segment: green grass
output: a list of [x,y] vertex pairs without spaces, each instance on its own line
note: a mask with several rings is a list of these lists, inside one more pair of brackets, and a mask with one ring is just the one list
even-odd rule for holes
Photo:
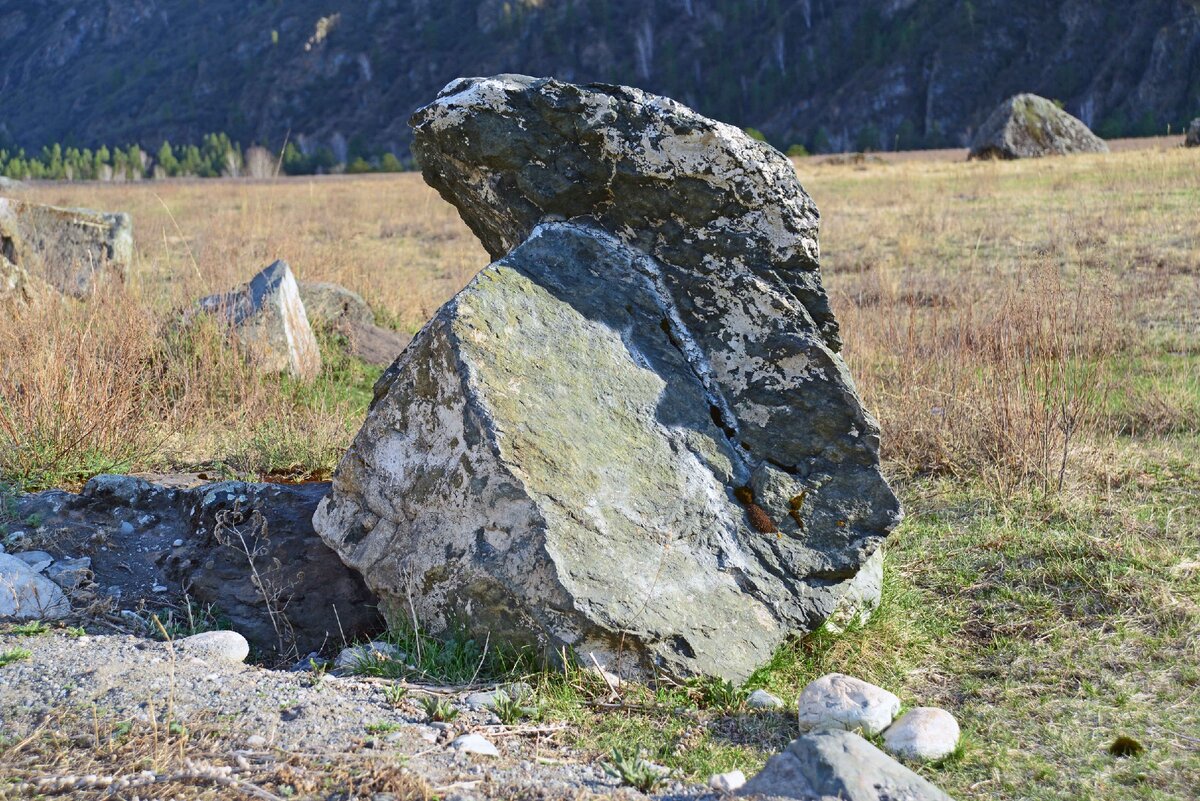
[[33,653],[27,649],[21,648],[13,648],[0,652],[0,668],[15,662],[29,659]]

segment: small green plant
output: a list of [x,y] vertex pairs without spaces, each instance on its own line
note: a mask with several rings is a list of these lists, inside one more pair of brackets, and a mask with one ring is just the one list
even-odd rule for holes
[[748,692],[729,681],[716,678],[704,678],[694,680],[688,683],[687,687],[691,698],[696,705],[704,709],[727,710],[735,710],[743,706],[748,696]]
[[13,648],[0,653],[0,667],[19,661],[25,660],[31,658],[32,652],[27,649],[21,648]]
[[408,694],[409,689],[398,684],[393,684],[385,687],[384,692],[385,700],[393,706],[398,706]]
[[640,748],[632,751],[615,748],[611,751],[612,758],[611,762],[605,762],[602,766],[607,775],[617,778],[624,784],[646,793],[651,792],[660,786],[670,774],[669,770],[645,759]]
[[[174,640],[204,632],[229,629],[231,623],[215,604],[201,604],[188,596],[183,607],[172,607],[164,608],[152,615],[147,625],[151,637]],[[159,623],[153,622],[155,617]]]
[[386,722],[378,722],[369,724],[365,727],[367,732],[371,734],[384,734],[396,731],[404,728],[402,723]]
[[448,702],[436,696],[431,695],[424,698],[420,702],[429,722],[450,722],[457,718],[459,714],[459,710]]
[[513,725],[525,719],[536,719],[541,712],[535,707],[523,705],[521,697],[513,697],[504,691],[498,691],[495,697],[491,709],[504,725]]
[[67,627],[63,630],[64,634],[70,637],[75,638],[83,637],[87,635],[86,630],[82,627],[74,626],[76,627]]
[[21,636],[39,636],[50,632],[50,626],[42,621],[32,621],[31,622],[15,625],[12,629],[10,633]]

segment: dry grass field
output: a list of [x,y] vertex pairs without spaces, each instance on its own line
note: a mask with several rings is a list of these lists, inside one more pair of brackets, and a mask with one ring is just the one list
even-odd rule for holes
[[[751,682],[792,700],[806,681],[830,669],[855,674],[894,690],[909,706],[939,704],[956,713],[966,734],[960,752],[924,773],[960,799],[1185,799],[1200,783],[1200,152],[1153,143],[1109,154],[1000,164],[912,158],[856,166],[800,161],[800,179],[822,210],[823,271],[843,327],[846,359],[884,433],[885,461],[909,514],[888,548],[885,603],[871,624],[840,636],[818,633],[785,650]],[[218,475],[303,477],[328,473],[361,421],[376,372],[339,354],[326,339],[326,370],[313,386],[255,375],[223,347],[217,332],[172,333],[172,316],[199,296],[241,283],[276,257],[288,260],[301,279],[338,281],[365,296],[382,324],[413,332],[487,260],[455,212],[414,174],[254,182],[207,181],[129,185],[38,185],[23,191],[30,200],[132,212],[138,251],[131,281],[84,305],[48,305],[0,319],[0,479],[28,487],[75,485],[98,471],[204,469]],[[794,733],[787,718],[708,709],[695,716],[590,711],[569,686],[546,680],[541,688],[548,713],[574,722],[575,745],[590,754],[635,743],[692,779],[732,766],[751,771]],[[1146,748],[1139,756],[1116,757],[1107,750],[1117,736],[1132,736]]]

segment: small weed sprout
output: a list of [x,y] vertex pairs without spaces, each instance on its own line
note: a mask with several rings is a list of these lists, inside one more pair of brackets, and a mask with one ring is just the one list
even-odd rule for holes
[[384,692],[385,700],[393,706],[399,706],[402,701],[408,696],[409,689],[398,684],[393,684],[385,687]]
[[524,706],[519,698],[514,698],[504,691],[498,691],[495,697],[491,709],[504,725],[514,725],[525,719],[537,719],[541,711],[536,707]]
[[10,633],[22,636],[38,636],[46,634],[50,631],[50,626],[42,621],[34,621],[14,626]]
[[19,661],[25,660],[30,658],[32,654],[30,650],[22,648],[13,648],[0,653],[0,667]]
[[748,692],[729,681],[716,678],[705,678],[689,682],[687,686],[691,698],[700,708],[729,711],[739,709],[744,705],[748,697]]
[[448,702],[441,699],[436,696],[431,695],[422,699],[420,703],[427,717],[429,722],[450,722],[457,718],[459,714],[459,710]]
[[611,762],[605,762],[602,766],[606,774],[619,780],[624,784],[646,793],[651,792],[660,786],[670,774],[669,770],[645,759],[640,749],[629,751],[615,747],[611,753],[612,758]]

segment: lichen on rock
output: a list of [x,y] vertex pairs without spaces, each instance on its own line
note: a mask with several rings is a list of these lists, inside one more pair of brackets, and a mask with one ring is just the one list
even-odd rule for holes
[[1052,101],[1032,94],[1019,94],[1006,100],[998,106],[979,129],[971,141],[969,159],[1017,159],[1076,153],[1103,153],[1109,150],[1107,144],[1097,136],[1080,120],[1069,114]]

